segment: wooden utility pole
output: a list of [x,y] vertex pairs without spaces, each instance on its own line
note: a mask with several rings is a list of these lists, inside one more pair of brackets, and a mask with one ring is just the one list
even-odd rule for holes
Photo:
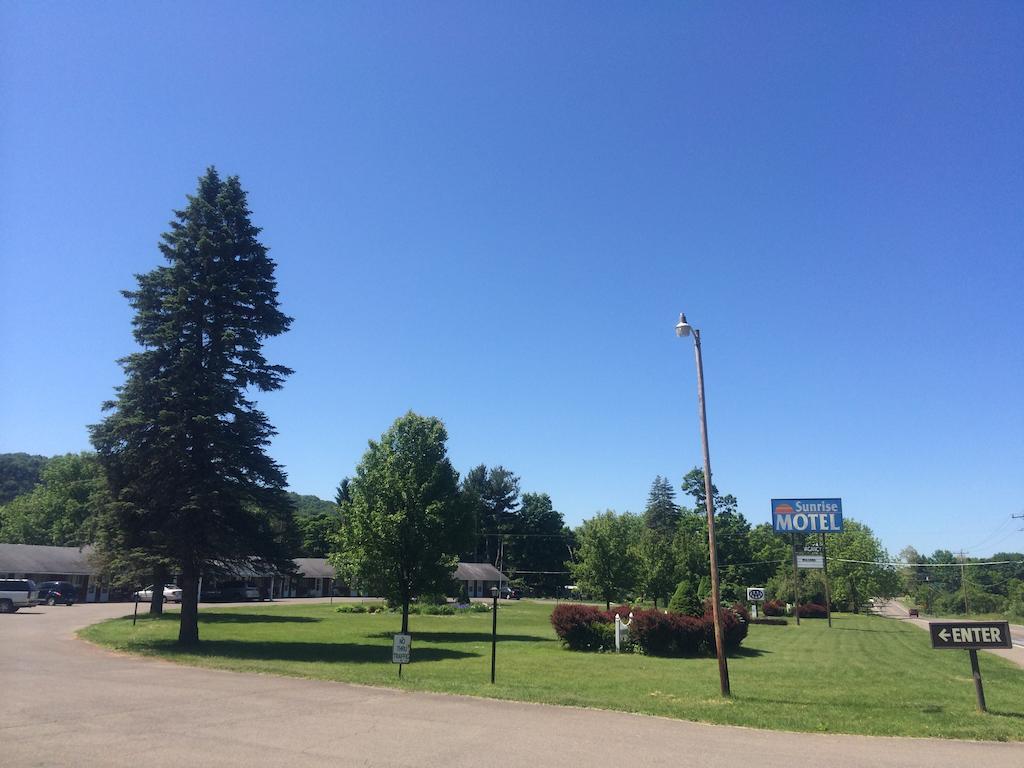
[[792,550],[793,575],[794,581],[794,614],[798,627],[800,624],[799,599],[799,574],[796,544],[796,533],[791,534]]
[[961,577],[965,610],[965,616],[969,614],[969,606],[967,590],[967,584],[965,572],[965,553],[961,550],[959,554],[960,555],[961,573]]
[[677,335],[681,337],[693,332],[697,378],[699,412],[704,466],[705,502],[707,517],[712,596],[711,594],[716,652],[719,670],[721,695],[729,698],[731,691],[725,648],[721,611],[714,513],[713,488],[709,452],[700,331],[690,326],[686,320],[685,315],[681,313],[676,329]]
[[822,560],[825,586],[826,606],[828,626],[832,628],[830,590],[828,577],[827,562],[826,543],[825,532],[820,532],[821,540]]
[[700,331],[694,329],[695,354],[698,383],[698,394],[704,466],[705,498],[708,526],[710,567],[711,571],[712,603],[716,652],[719,667],[721,695],[727,697],[731,695],[728,667],[725,652],[720,599],[719,580],[714,515],[713,488],[710,463],[706,416]]

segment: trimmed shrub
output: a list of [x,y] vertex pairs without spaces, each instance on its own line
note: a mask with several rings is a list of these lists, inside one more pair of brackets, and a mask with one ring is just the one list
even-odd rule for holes
[[464,605],[472,604],[468,591],[467,582],[463,581],[460,582],[460,586],[456,600],[459,604]]
[[799,612],[800,618],[827,618],[827,611],[824,606],[814,603],[808,603],[799,605]]
[[681,656],[696,655],[701,652],[705,633],[704,619],[671,612],[665,613],[655,610],[635,612],[630,628],[631,638],[638,648],[647,655],[662,656]]
[[699,601],[703,603],[710,598],[712,589],[711,580],[709,574],[701,577],[697,590],[697,594]]
[[696,591],[690,581],[682,579],[679,583],[669,602],[668,607],[669,612],[679,614],[694,616],[698,616],[702,614],[701,604]]
[[747,605],[741,602],[736,602],[729,609],[739,616],[745,622],[749,623],[750,619],[749,611]]
[[785,603],[778,599],[774,600],[769,600],[764,603],[763,612],[766,616],[781,616],[785,615]]
[[422,615],[454,615],[457,610],[454,605],[442,604],[444,605],[432,604],[426,604],[424,605],[410,606],[410,613],[414,613]]
[[[730,609],[726,608],[721,613],[724,637],[725,648],[728,650],[734,650],[738,648],[746,637],[748,633],[749,627],[748,622],[741,615]],[[711,638],[713,645],[714,639],[713,618],[711,615],[704,617],[712,623],[712,633]]]
[[[563,603],[556,606],[551,615],[552,626],[564,645],[573,650],[586,650],[595,651],[607,647],[607,630],[603,628],[614,622],[610,612],[605,612],[594,606],[571,603]],[[612,634],[612,645],[614,645],[614,638]],[[613,625],[610,632],[614,633]]]
[[629,605],[623,604],[612,608],[607,612],[610,621],[614,624],[615,615],[619,615],[623,621],[628,620],[629,615],[634,609]]
[[787,619],[783,618],[758,618],[756,619],[751,619],[749,623],[752,624],[775,626],[786,626],[788,623]]

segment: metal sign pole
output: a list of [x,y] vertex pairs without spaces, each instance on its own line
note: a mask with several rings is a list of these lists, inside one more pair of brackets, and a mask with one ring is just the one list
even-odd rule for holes
[[794,585],[794,613],[797,625],[800,626],[799,597],[799,591],[798,586],[799,574],[797,562],[796,541],[796,534],[793,532],[792,537],[793,565]]
[[969,653],[977,701],[978,710],[982,712],[987,712],[987,710],[978,660],[977,650],[970,648]]
[[492,589],[493,600],[492,617],[492,643],[491,666],[491,674],[490,678],[491,684],[495,684],[496,650],[496,634],[497,624],[498,602],[498,589]]
[[825,533],[822,531],[821,536],[822,558],[825,584],[826,608],[829,629],[832,627],[830,591],[827,566],[827,556],[825,538]]

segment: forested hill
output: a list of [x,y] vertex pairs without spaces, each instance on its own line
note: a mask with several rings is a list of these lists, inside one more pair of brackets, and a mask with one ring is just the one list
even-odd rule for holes
[[45,456],[22,453],[6,453],[0,455],[0,505],[5,504],[20,495],[31,491],[41,481],[41,473],[49,459]]

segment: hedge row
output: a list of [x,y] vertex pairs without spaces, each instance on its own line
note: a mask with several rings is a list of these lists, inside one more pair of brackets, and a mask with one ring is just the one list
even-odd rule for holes
[[827,618],[827,609],[821,605],[813,603],[809,603],[799,605],[799,614],[801,618]]
[[[616,613],[625,618],[632,612],[633,618],[629,627],[630,644],[646,654],[660,656],[690,656],[715,652],[713,615],[709,611],[700,617],[656,610],[631,609],[627,606],[620,606],[610,611],[604,611],[594,606],[567,603],[556,606],[551,617],[553,627],[565,646],[573,650],[611,650],[614,646],[614,621]],[[747,634],[749,618],[741,605],[722,612],[725,645],[728,650],[737,649]]]

